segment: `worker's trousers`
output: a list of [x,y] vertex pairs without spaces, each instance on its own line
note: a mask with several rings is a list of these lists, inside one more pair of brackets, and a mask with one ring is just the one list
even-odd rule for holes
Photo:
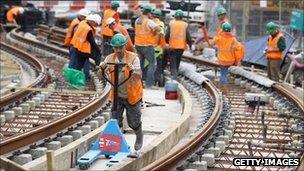
[[[143,79],[147,80],[146,81],[146,86],[149,87],[153,86],[154,84],[154,73],[156,68],[155,61],[156,63],[154,47],[152,46],[137,46],[136,44],[136,49],[139,56],[141,69],[143,72]],[[147,72],[144,72],[144,65],[145,59],[147,59],[149,63],[149,64],[147,67]]]
[[269,78],[272,80],[277,81],[278,83],[280,76],[279,78],[280,74],[280,71],[281,59],[277,60],[272,60],[268,59],[267,69],[268,77]]
[[221,66],[220,69],[220,82],[223,84],[228,84],[229,83],[228,74],[228,68],[230,67],[226,66]]
[[124,109],[126,109],[126,113],[128,125],[131,128],[136,132],[139,128],[140,129],[142,123],[141,120],[141,106],[140,101],[133,105],[129,104],[127,99],[119,97],[118,98],[117,107],[117,111],[114,111],[114,106],[112,106],[111,113],[111,118],[113,119],[117,119],[119,127],[121,127],[122,129],[123,123],[123,115]]
[[[69,49],[70,55],[70,59],[68,67],[71,68],[77,69],[76,68],[76,64],[78,67],[79,60],[76,58],[78,58],[77,53],[77,51],[72,45]],[[89,59],[87,59],[86,61],[85,59],[83,66],[80,70],[83,68],[83,71],[85,75],[85,79],[88,80],[90,79],[89,71],[90,69]]]
[[170,64],[170,70],[172,78],[175,80],[177,79],[178,71],[180,63],[184,50],[185,49],[169,49],[169,55],[168,53]]

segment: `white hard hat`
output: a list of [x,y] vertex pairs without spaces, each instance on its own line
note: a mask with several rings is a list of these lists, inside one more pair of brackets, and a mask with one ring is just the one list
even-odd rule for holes
[[24,8],[23,7],[19,7],[18,11],[19,11],[20,14],[23,14],[24,12]]
[[82,8],[82,9],[78,11],[78,15],[81,15],[87,17],[90,13],[90,11],[84,8]]
[[98,24],[96,25],[100,25],[101,21],[101,17],[97,14],[91,14],[87,16],[86,19],[86,20],[93,21],[96,23]]
[[108,18],[106,22],[107,25],[111,25],[109,24],[115,23],[115,19],[111,17],[112,18]]

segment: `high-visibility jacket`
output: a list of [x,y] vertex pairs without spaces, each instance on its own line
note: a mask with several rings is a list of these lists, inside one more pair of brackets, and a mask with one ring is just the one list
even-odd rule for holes
[[277,49],[277,51],[275,51],[267,52],[267,59],[271,59],[275,60],[282,59],[282,56],[283,52],[279,50],[277,46],[278,41],[282,36],[283,38],[283,34],[280,31],[273,39],[271,35],[270,35],[268,39],[268,49]]
[[152,38],[155,34],[153,30],[148,26],[148,16],[144,15],[141,15],[135,22],[135,41],[134,39],[135,45],[144,46],[149,46],[154,44],[154,40]]
[[217,53],[218,63],[222,66],[230,66],[236,63],[238,59],[236,59],[235,54],[236,49],[238,49],[238,47],[237,47],[239,44],[235,37],[230,33],[222,32],[220,34],[214,37],[214,41],[217,47],[218,52]]
[[112,37],[114,34],[114,32],[108,27],[106,21],[107,23],[107,19],[113,17],[115,14],[117,12],[112,9],[106,9],[104,12],[103,17],[101,29],[101,34],[107,36]]
[[19,13],[19,8],[21,8],[17,6],[12,8],[7,12],[6,17],[7,21],[9,22],[13,22],[15,18]]
[[133,44],[130,37],[128,32],[126,28],[119,23],[118,22],[115,26],[114,30],[114,34],[119,33],[123,34],[127,39],[127,43],[126,48],[127,51],[133,51]]
[[154,18],[153,20],[156,24],[160,26],[161,30],[160,34],[156,34],[153,36],[154,42],[153,46],[155,47],[156,46],[161,46],[161,48],[165,48],[166,47],[165,36],[164,38],[165,30],[164,32],[165,27],[164,23],[160,20],[158,19],[160,18]]
[[219,20],[219,24],[216,30],[218,36],[221,32],[223,32],[222,28],[222,24],[226,22],[229,22],[229,19],[228,18],[224,18],[224,20],[220,21]]
[[94,27],[92,27],[88,24],[86,20],[82,20],[78,25],[78,27],[71,41],[71,43],[75,49],[76,48],[79,51],[85,53],[91,53],[91,46],[88,40],[87,41],[87,36],[90,30],[91,31],[93,32],[93,36],[95,36],[96,32]]
[[79,24],[80,20],[77,18],[75,18],[70,24],[67,31],[64,42],[65,47],[66,46],[70,46],[70,43],[74,34],[76,26]]
[[[136,80],[135,81],[132,77],[127,81],[125,82],[127,91],[127,99],[129,104],[133,105],[137,103],[143,96],[143,89],[142,84],[140,79]],[[125,55],[124,59],[126,63],[131,63],[131,65],[136,58],[137,58],[137,54],[132,52],[126,51],[126,55]],[[111,53],[107,58],[108,59],[107,62],[111,62],[114,63],[116,58],[115,53]],[[110,92],[109,99],[112,103],[113,102],[114,96],[114,89],[112,88]],[[128,78],[130,73],[128,67],[125,67],[125,78]],[[114,83],[114,72],[111,72],[110,77],[111,82]],[[108,70],[112,71],[114,70],[114,66],[112,65],[110,65],[110,69]]]
[[186,49],[187,47],[186,34],[186,30],[188,26],[188,24],[187,23],[181,20],[172,20],[169,24],[170,30],[169,47],[169,48],[174,49]]

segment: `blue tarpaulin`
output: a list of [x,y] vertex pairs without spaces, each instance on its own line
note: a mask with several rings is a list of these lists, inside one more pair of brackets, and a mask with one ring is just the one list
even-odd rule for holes
[[[249,63],[256,64],[264,66],[267,66],[267,61],[266,57],[264,53],[264,49],[266,48],[267,44],[268,35],[257,39],[252,40],[245,42],[245,56],[243,61]],[[286,42],[286,48],[284,52],[284,55],[285,57],[286,53],[292,45],[294,41],[294,38],[288,33],[283,31]]]

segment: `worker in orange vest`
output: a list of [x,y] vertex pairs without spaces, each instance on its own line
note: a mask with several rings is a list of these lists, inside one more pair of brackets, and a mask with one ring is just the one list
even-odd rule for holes
[[181,58],[185,49],[187,49],[187,43],[189,48],[190,49],[192,45],[192,39],[189,32],[187,23],[183,21],[183,11],[179,9],[179,10],[176,11],[174,15],[175,19],[171,21],[170,22],[168,27],[166,31],[167,31],[165,36],[166,40],[166,41],[169,45],[169,50],[168,54],[170,62],[170,68],[171,74],[173,79],[177,80],[178,69],[180,64]]
[[[86,61],[88,62],[89,58],[91,58],[95,59],[95,64],[99,66],[100,60],[100,50],[95,41],[96,31],[96,27],[100,24],[101,20],[100,16],[96,14],[91,14],[86,17],[86,20],[81,21],[78,25],[77,30],[76,30],[70,43],[76,50],[75,56],[76,62],[70,67],[75,69],[80,70],[83,68]],[[97,53],[94,57],[93,55],[95,51]]]
[[165,26],[164,22],[160,20],[160,19],[162,15],[162,11],[159,9],[154,9],[152,13],[153,13],[153,21],[160,26],[161,30],[158,34],[155,34],[155,36],[153,38],[155,42],[154,41],[154,46],[156,61],[157,64],[155,74],[155,81],[156,85],[160,86],[160,87],[164,86],[164,52],[166,47],[165,34]]
[[278,82],[280,77],[280,67],[283,56],[283,51],[285,50],[286,46],[284,35],[279,31],[278,27],[275,23],[271,22],[270,22],[266,25],[266,29],[269,34],[270,34],[268,38],[267,46],[265,51],[268,62],[267,66],[268,76],[271,79]]
[[[76,59],[74,53],[76,53],[76,50],[70,43],[75,32],[79,23],[85,19],[90,13],[90,11],[86,9],[82,9],[78,11],[78,17],[74,19],[73,19],[69,26],[65,37],[64,44],[65,46],[69,47],[70,59],[68,67],[71,68],[74,64],[75,66]],[[84,72],[86,79],[87,80],[88,80],[90,76],[89,75],[89,61],[86,61],[84,65]]]
[[116,23],[115,19],[113,18],[109,18],[107,21],[107,26],[113,31],[114,35],[118,33],[119,33],[123,34],[126,38],[127,39],[126,50],[129,51],[134,52],[136,51],[134,46],[132,42],[128,32],[126,28],[121,24],[120,23]]
[[217,33],[217,35],[223,31],[222,28],[222,24],[224,23],[228,23],[229,21],[229,20],[226,15],[227,15],[227,12],[225,8],[221,7],[219,7],[216,11],[216,13],[218,17],[219,23],[216,31]]
[[114,34],[112,30],[108,27],[107,26],[107,20],[110,18],[114,18],[117,23],[120,23],[120,20],[119,13],[117,12],[119,5],[120,7],[119,2],[115,1],[112,1],[111,3],[111,7],[110,9],[106,9],[103,14],[103,18],[101,28],[101,34],[103,37],[103,56],[105,57],[110,54],[113,53],[113,49],[112,48],[109,44],[111,39]]
[[[143,142],[143,137],[141,117],[141,105],[140,101],[143,96],[143,89],[141,81],[142,74],[140,66],[140,61],[136,53],[131,52],[126,50],[127,38],[123,35],[117,32],[113,37],[110,43],[114,50],[114,52],[106,57],[104,61],[100,64],[100,68],[106,71],[110,76],[110,80],[114,85],[114,72],[110,72],[114,70],[113,64],[108,66],[107,62],[114,63],[122,62],[128,65],[119,68],[119,72],[118,77],[119,83],[123,82],[127,78],[129,77],[129,74],[132,74],[129,80],[128,80],[123,84],[118,87],[118,94],[117,109],[118,110],[114,111],[114,105],[111,110],[111,117],[118,120],[119,127],[122,128],[123,124],[123,113],[126,108],[126,114],[129,127],[133,129],[136,135],[136,139],[134,147],[135,151],[141,149]],[[110,92],[109,99],[113,103],[114,93],[113,87]]]
[[[151,89],[155,89],[154,84],[155,61],[154,43],[154,39],[151,38],[156,34],[161,31],[161,29],[152,19],[151,21],[152,15],[151,17],[152,8],[150,5],[146,4],[142,6],[142,15],[138,18],[136,19],[135,24],[135,47],[140,57],[141,67],[141,68],[143,72],[143,79],[145,79],[146,83],[146,88]],[[147,69],[145,73],[145,60],[148,64]]]
[[6,14],[6,16],[7,22],[17,24],[16,20],[17,16],[24,13],[24,8],[22,7],[17,6],[13,6]]
[[240,64],[242,57],[238,57],[238,51],[243,51],[242,49],[242,45],[238,42],[234,35],[231,33],[232,27],[230,23],[223,23],[222,25],[222,29],[223,31],[218,34],[218,35],[214,37],[212,41],[210,41],[210,45],[216,45],[217,49],[217,61],[220,66],[220,71],[221,75],[220,78],[220,82],[223,84],[227,84],[229,83],[228,76],[228,68],[233,65],[240,65]]

